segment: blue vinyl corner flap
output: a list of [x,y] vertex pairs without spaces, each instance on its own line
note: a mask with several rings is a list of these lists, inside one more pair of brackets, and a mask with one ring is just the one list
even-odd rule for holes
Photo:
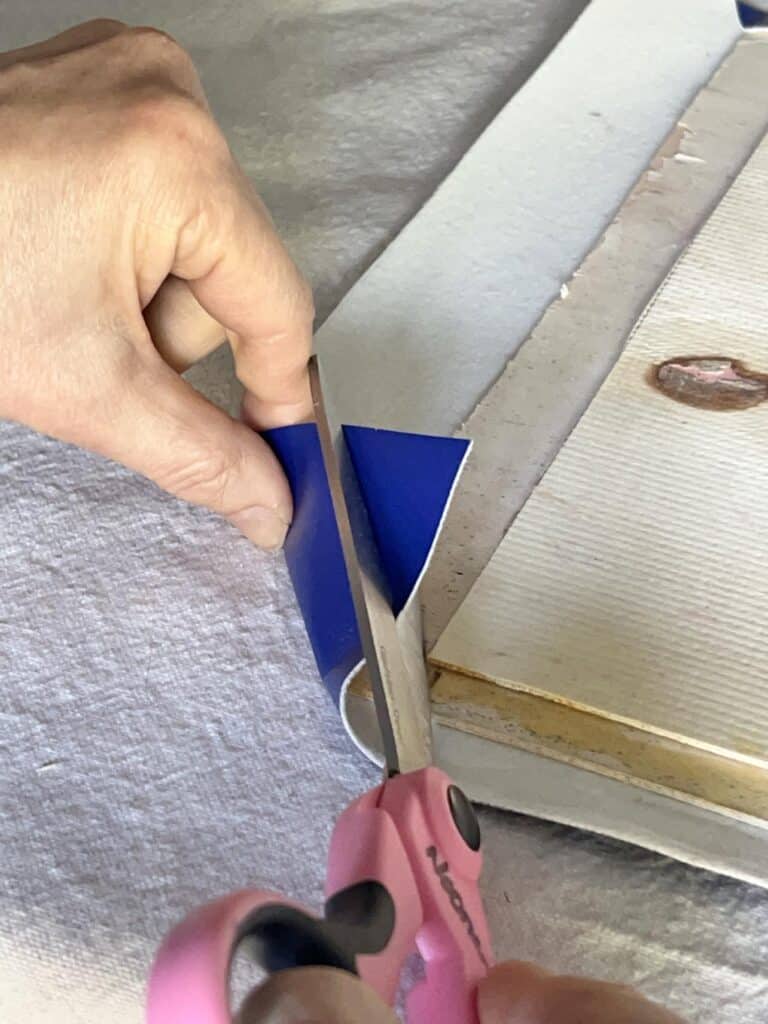
[[[438,534],[451,493],[470,444],[460,439],[426,436],[355,426],[344,426],[345,438],[385,570],[396,615],[405,607],[424,570]],[[363,655],[315,424],[304,424],[270,430],[264,435],[284,467],[294,496],[294,520],[285,543],[285,557],[320,673],[334,700],[338,701],[344,681]]]

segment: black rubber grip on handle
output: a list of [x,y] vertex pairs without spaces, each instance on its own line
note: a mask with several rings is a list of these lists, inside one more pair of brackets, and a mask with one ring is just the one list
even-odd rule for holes
[[240,931],[239,941],[247,942],[256,961],[269,973],[305,966],[329,966],[357,974],[356,959],[358,955],[371,955],[384,951],[391,938],[395,924],[395,904],[388,890],[376,880],[359,882],[337,893],[326,902],[324,918],[317,918],[299,909],[277,903],[262,906],[245,921]]

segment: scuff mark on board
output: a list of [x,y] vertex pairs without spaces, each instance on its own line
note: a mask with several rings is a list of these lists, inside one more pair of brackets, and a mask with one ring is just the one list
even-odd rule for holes
[[675,154],[673,158],[676,161],[680,163],[699,164],[704,164],[705,162],[702,158],[680,151]]

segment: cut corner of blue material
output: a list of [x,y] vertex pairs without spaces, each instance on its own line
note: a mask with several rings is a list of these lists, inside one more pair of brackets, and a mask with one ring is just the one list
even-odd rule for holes
[[[358,426],[344,426],[345,438],[384,567],[395,613],[399,614],[411,599],[427,565],[471,442],[461,439],[429,436]],[[316,427],[312,423],[270,430],[264,435],[286,471],[294,499],[294,520],[285,542],[285,557],[321,677],[337,703],[345,681],[363,656]]]
[[737,0],[736,5],[738,16],[742,26],[746,29],[764,28],[768,26],[768,10],[764,9],[765,6]]

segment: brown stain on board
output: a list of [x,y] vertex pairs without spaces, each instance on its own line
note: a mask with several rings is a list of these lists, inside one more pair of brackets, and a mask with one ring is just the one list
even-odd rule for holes
[[648,376],[649,383],[666,397],[693,407],[714,411],[738,411],[755,407],[768,399],[768,374],[751,370],[740,360],[718,355],[676,357],[652,366]]
[[558,760],[635,785],[725,811],[736,818],[768,822],[768,774],[767,770],[634,728],[591,713],[572,708],[535,695],[502,687],[450,671],[441,673],[432,691],[434,718],[455,728]]
[[[435,720],[454,729],[566,763],[643,788],[714,809],[739,819],[764,824],[768,821],[768,769],[717,754],[539,696],[478,679],[456,671],[441,670],[431,689],[432,710]],[[349,693],[372,702],[371,686],[363,669],[352,679]]]

